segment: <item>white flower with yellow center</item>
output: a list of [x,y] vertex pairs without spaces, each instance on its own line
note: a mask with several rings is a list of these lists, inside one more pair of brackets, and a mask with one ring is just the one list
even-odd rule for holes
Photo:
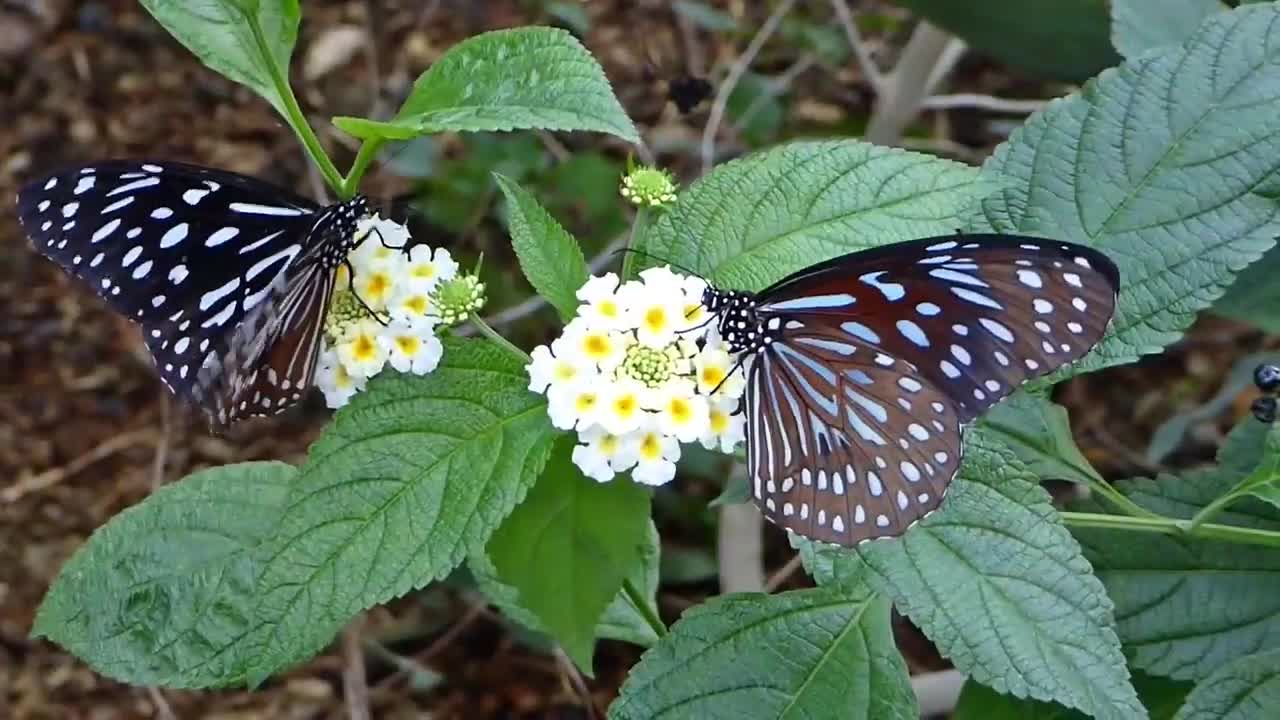
[[[594,327],[581,318],[577,318],[566,327],[562,336],[565,341],[563,345],[566,359],[580,365],[594,365],[605,371],[611,371],[624,361],[626,356],[628,343],[626,338],[622,333],[599,327]],[[557,354],[561,354],[558,347]]]
[[561,430],[586,429],[596,424],[601,411],[601,399],[600,394],[603,384],[598,377],[583,375],[567,383],[550,385],[547,392],[548,402],[548,413],[553,425]]
[[442,248],[432,249],[424,245],[419,245],[410,249],[407,270],[407,276],[409,283],[415,287],[428,291],[433,289],[441,282],[451,279],[457,275],[458,264],[446,249]]
[[724,346],[708,344],[693,358],[693,365],[699,392],[708,396],[713,396],[717,399],[724,398],[736,399],[740,397],[745,389],[746,375],[742,368],[735,371],[735,360]]
[[377,322],[369,319],[361,319],[350,326],[337,345],[337,356],[348,373],[354,376],[368,378],[381,371],[387,360],[387,349],[378,341],[384,327]]
[[690,383],[686,380],[681,382],[671,383],[656,414],[657,428],[663,434],[677,438],[681,442],[694,442],[700,439],[709,426],[709,404],[706,397],[691,392]]
[[629,436],[619,436],[611,434],[598,425],[580,433],[579,438],[583,444],[575,447],[572,454],[573,462],[588,476],[600,482],[605,482],[613,478],[616,473],[626,471],[636,464],[637,457],[636,452],[638,444]]
[[315,379],[317,387],[323,392],[328,408],[338,408],[346,405],[354,395],[364,387],[366,379],[350,375],[331,348],[322,352],[319,356]]
[[657,427],[655,422],[638,431],[635,436],[635,452],[637,463],[632,472],[632,478],[637,482],[648,485],[662,485],[674,479],[676,464],[681,455],[680,446],[676,439],[662,433]]
[[566,384],[578,377],[580,370],[577,366],[565,359],[557,357],[548,346],[539,346],[531,352],[532,362],[525,367],[530,377],[529,390],[539,393],[544,393],[553,384]]
[[645,386],[636,380],[629,378],[620,378],[604,384],[600,391],[599,411],[596,420],[605,430],[614,435],[624,435],[638,429],[648,416],[642,405],[642,397],[645,392]]
[[578,316],[591,326],[617,330],[628,329],[631,321],[626,308],[617,295],[620,280],[613,272],[603,276],[590,278],[576,293],[577,298],[584,303],[578,307]]
[[443,345],[435,333],[435,323],[429,318],[421,317],[411,321],[396,320],[390,323],[384,328],[378,339],[388,352],[388,362],[396,370],[403,373],[426,374],[438,367],[443,351]]
[[386,308],[388,313],[393,320],[411,320],[423,317],[435,317],[430,292],[416,287],[409,283],[402,283],[396,287],[388,301]]
[[724,453],[731,453],[745,438],[745,417],[737,410],[738,400],[726,400],[710,405],[707,429],[698,440],[707,450],[717,450]]

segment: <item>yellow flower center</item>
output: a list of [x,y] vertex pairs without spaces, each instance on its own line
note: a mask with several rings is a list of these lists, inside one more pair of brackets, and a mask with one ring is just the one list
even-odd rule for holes
[[637,411],[639,406],[638,399],[633,395],[622,395],[616,398],[613,403],[613,410],[620,418],[629,418]]
[[577,396],[575,403],[575,409],[580,414],[588,412],[595,407],[597,399],[596,393],[590,392],[585,392]]
[[686,399],[678,397],[673,397],[668,404],[668,410],[673,420],[678,424],[682,425],[688,423],[692,417],[692,411],[689,403]]
[[585,337],[583,341],[583,351],[590,357],[597,360],[601,359],[607,356],[611,349],[611,342],[604,334],[590,334]]
[[420,339],[413,336],[401,336],[396,338],[395,342],[402,353],[407,356],[411,356],[416,354],[420,345]]
[[335,369],[335,386],[339,388],[344,389],[351,387],[353,383],[353,379],[344,366],[343,367],[340,363]]
[[370,360],[375,357],[376,348],[376,344],[373,338],[367,335],[361,335],[353,341],[353,356],[360,361]]
[[662,307],[652,307],[645,312],[643,320],[645,327],[652,332],[658,332],[665,328],[667,324],[666,313]]
[[728,429],[729,423],[729,415],[719,410],[712,410],[710,414],[710,427],[713,433],[718,434],[723,434]]
[[372,299],[379,299],[385,296],[391,286],[391,281],[384,273],[378,272],[371,275],[365,285],[362,296]]
[[426,295],[415,295],[407,299],[402,303],[402,307],[414,314],[425,315],[429,306],[429,301]]
[[617,453],[619,442],[617,437],[612,435],[606,435],[601,438],[599,447],[602,453],[607,456],[612,456]]
[[655,460],[661,458],[661,446],[658,436],[652,433],[647,433],[643,439],[640,446],[640,455],[646,460]]
[[554,374],[557,380],[562,382],[573,379],[577,374],[576,369],[570,364],[560,360],[555,367]]
[[599,302],[599,311],[601,315],[611,318],[616,318],[619,313],[617,303],[611,299],[607,299]]
[[412,272],[413,276],[424,279],[430,279],[436,276],[436,270],[433,264],[427,263],[416,265]]
[[705,387],[712,388],[717,388],[725,378],[726,374],[722,367],[710,365],[704,366],[700,374],[700,381]]
[[684,307],[684,316],[686,320],[695,323],[703,319],[705,308],[699,303],[692,303],[694,304],[689,304]]

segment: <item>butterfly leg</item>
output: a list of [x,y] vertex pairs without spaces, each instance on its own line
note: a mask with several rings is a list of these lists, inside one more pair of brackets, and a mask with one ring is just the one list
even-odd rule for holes
[[356,290],[354,286],[354,279],[355,271],[349,260],[344,260],[343,263],[347,269],[348,289],[361,307],[381,325],[387,326],[388,322],[384,319],[366,303]]

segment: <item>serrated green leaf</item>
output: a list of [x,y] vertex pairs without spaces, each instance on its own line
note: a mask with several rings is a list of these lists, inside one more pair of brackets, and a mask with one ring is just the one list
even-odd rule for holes
[[591,676],[596,627],[605,609],[621,589],[623,580],[638,567],[649,521],[649,494],[643,487],[625,480],[602,484],[584,476],[570,458],[577,440],[569,435],[561,435],[542,474],[527,497],[496,530],[485,548],[501,582],[518,590],[518,603],[539,618],[539,625],[555,638],[583,672]]
[[140,4],[173,36],[208,67],[230,79],[252,89],[272,104],[281,115],[288,117],[283,98],[277,90],[274,78],[282,78],[287,82],[290,57],[296,41],[300,13],[298,0],[263,0],[259,3],[230,0],[139,0]]
[[676,205],[661,216],[645,237],[645,251],[698,272],[721,286],[756,290],[794,271],[831,257],[879,245],[926,236],[953,233],[963,221],[967,209],[999,186],[982,178],[974,168],[933,157],[850,140],[790,143],[721,165],[682,192]]
[[1127,58],[1134,58],[1153,48],[1180,44],[1192,35],[1202,22],[1214,13],[1224,11],[1227,7],[1219,0],[1111,0],[1111,33],[1112,43],[1116,50]]
[[[942,506],[898,539],[866,543],[850,551],[822,545],[804,549],[818,582],[841,581],[867,572],[870,584],[893,597],[896,607],[915,622],[959,670],[1003,693],[1058,702],[1104,720],[1146,717],[1129,682],[1106,593],[1035,479],[1015,454],[990,433],[978,428],[968,434],[964,463]],[[808,543],[796,538],[798,548]]]
[[1272,334],[1280,333],[1280,283],[1273,282],[1280,274],[1280,247],[1273,247],[1258,260],[1242,271],[1220,299],[1213,304],[1214,313],[1233,320],[1251,325]]
[[971,229],[1039,234],[1089,244],[1107,252],[1119,265],[1122,277],[1120,301],[1108,335],[1094,351],[1064,374],[1073,374],[1130,361],[1174,342],[1200,311],[1216,299],[1239,271],[1271,247],[1280,231],[1280,204],[1275,202],[1280,163],[1280,76],[1272,70],[1280,59],[1280,9],[1269,4],[1244,7],[1214,16],[1184,45],[1150,53],[1103,73],[1080,93],[1051,104],[1011,137],[983,167],[1013,183],[1007,191],[983,200],[981,216],[969,225]]
[[[1077,528],[1073,529],[1115,604],[1116,628],[1136,667],[1152,674],[1183,680],[1201,680],[1225,663],[1280,643],[1280,554],[1269,548],[1170,536]],[[1189,519],[1206,504],[1231,489],[1246,470],[1229,464],[1176,477],[1165,475],[1156,480],[1140,479],[1118,483],[1117,488],[1140,506],[1169,517]],[[1280,510],[1246,498],[1214,516],[1215,522],[1280,532]],[[1257,433],[1249,426],[1262,424],[1249,421],[1233,434],[1230,455],[1247,456]],[[1098,510],[1092,503],[1080,503],[1081,509]]]
[[498,173],[494,173],[495,179],[507,199],[509,228],[513,246],[525,276],[538,293],[557,309],[562,320],[569,321],[576,313],[579,302],[575,293],[587,281],[589,274],[582,251],[576,240],[538,202],[534,197],[514,181]]
[[960,37],[970,46],[1007,64],[1019,73],[1072,82],[1082,81],[1120,60],[1111,47],[1108,30],[1107,0],[933,0],[896,0],[902,5],[915,11],[931,22]]
[[1222,666],[1197,685],[1188,696],[1185,704],[1174,720],[1258,720],[1274,717],[1280,705],[1280,650],[1272,650],[1241,658]]
[[413,127],[421,133],[509,130],[531,128],[604,132],[636,144],[641,142],[636,129],[618,102],[600,65],[571,33],[550,27],[528,27],[483,33],[455,45],[418,78],[411,93],[392,122],[396,126]]
[[268,626],[266,646],[249,674],[253,682],[319,651],[355,613],[444,577],[468,555],[481,551],[493,531],[522,499],[544,466],[555,434],[547,418],[544,398],[527,391],[528,378],[519,360],[486,341],[448,340],[440,367],[425,377],[381,373],[341,411],[314,444],[293,489],[259,587],[259,620]]
[[1012,449],[1032,473],[1040,479],[1061,479],[1084,484],[1102,478],[1083,455],[1075,443],[1066,409],[1045,399],[1025,393],[1018,393],[997,404],[983,419],[984,426],[998,434],[1003,442]]
[[262,462],[224,466],[198,472],[160,490],[99,528],[63,567],[41,606],[31,633],[58,643],[104,675],[133,685],[159,685],[172,688],[209,688],[241,683],[257,649],[254,615],[256,582],[265,559],[259,546],[273,534],[296,469],[284,463]]
[[770,595],[752,593],[720,596],[688,611],[632,671],[609,712],[610,720],[695,718],[699,720],[754,718],[796,719],[822,717],[879,720],[916,720],[919,712],[903,660],[892,640],[889,603],[863,587],[855,590],[813,589]]
[[[658,641],[658,636],[624,592],[620,591],[607,606],[595,630],[595,637],[618,640],[649,648]],[[539,619],[530,611],[520,606],[516,589],[502,583],[492,563],[484,552],[468,557],[467,565],[481,590],[507,617],[534,632],[545,632]],[[640,562],[632,568],[629,578],[652,607],[656,609],[656,593],[659,585],[660,541],[656,527],[650,521],[641,552]]]

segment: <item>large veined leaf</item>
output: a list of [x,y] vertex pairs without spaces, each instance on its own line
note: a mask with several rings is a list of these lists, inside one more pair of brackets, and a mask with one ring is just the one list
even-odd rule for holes
[[104,675],[133,684],[185,688],[215,687],[243,683],[257,648],[259,626],[254,617],[256,583],[266,558],[261,545],[273,536],[295,468],[282,463],[264,462],[232,465],[200,471],[158,491],[98,529],[63,567],[40,608],[32,633],[57,642]]
[[[1078,528],[1074,530],[1115,605],[1116,626],[1135,666],[1153,674],[1188,680],[1201,680],[1229,661],[1280,644],[1280,554],[1271,548],[1206,541],[1201,539]],[[1235,485],[1246,471],[1238,466],[1226,463],[1218,467],[1175,476],[1119,482],[1116,486],[1137,504],[1167,517],[1186,518]],[[1213,522],[1280,532],[1280,510],[1248,497],[1215,516]],[[1251,420],[1234,434],[1222,457],[1245,456],[1260,423]]]
[[[647,622],[625,592],[619,591],[606,608],[595,628],[595,637],[619,640],[646,647],[654,645],[660,639],[652,626]],[[509,618],[533,631],[545,632],[543,625],[536,615],[521,606],[516,589],[502,582],[488,557],[483,553],[468,557],[467,566],[484,595]],[[634,567],[629,578],[652,608],[656,608],[656,593],[659,582],[660,539],[656,527],[650,522],[641,551],[640,563]]]
[[270,102],[284,117],[288,115],[275,81],[280,78],[287,83],[290,56],[296,41],[300,15],[298,0],[264,0],[257,2],[238,0],[139,0],[145,9],[178,40],[208,67],[236,82],[248,86]]
[[1179,337],[1198,311],[1215,301],[1239,271],[1272,246],[1280,225],[1280,73],[1273,72],[1280,55],[1280,9],[1270,4],[1243,7],[1211,17],[1184,45],[1153,51],[1099,76],[1080,93],[1051,104],[1011,137],[984,166],[1012,183],[1005,190],[984,200],[972,229],[1040,234],[1089,244],[1108,252],[1123,274],[1120,301],[1108,337],[1072,373],[1123,363],[1159,350]]
[[775,718],[781,720],[835,717],[851,720],[913,720],[920,715],[903,660],[892,640],[889,603],[864,587],[792,591],[773,596],[755,593],[720,596],[686,612],[663,639],[635,665],[609,712],[610,720],[707,719]]
[[400,139],[426,133],[491,131],[530,128],[607,132],[634,144],[641,142],[636,129],[618,102],[599,63],[569,32],[550,27],[528,27],[482,33],[455,45],[418,78],[411,93],[393,120],[382,123],[355,118],[335,118],[334,124],[358,137]]
[[1210,675],[1188,695],[1186,703],[1176,716],[1174,720],[1252,720],[1273,717],[1280,706],[1280,650],[1274,650],[1244,657],[1222,666]]
[[1035,479],[1013,452],[1001,444],[995,434],[974,429],[967,440],[966,459],[940,510],[924,518],[899,539],[865,543],[851,552],[794,538],[817,582],[842,587],[863,573],[870,584],[892,597],[898,610],[909,616],[962,672],[1003,693],[1057,702],[1102,719],[1127,720],[1146,716],[1130,684],[1106,593]]
[[314,446],[294,486],[259,587],[259,620],[268,626],[266,644],[250,675],[253,681],[309,656],[323,647],[353,614],[445,576],[468,555],[480,552],[493,531],[525,495],[546,461],[554,436],[542,397],[527,391],[528,378],[520,362],[487,341],[459,340],[447,342],[440,367],[425,377],[382,374],[340,411]]
[[1179,44],[1191,36],[1202,22],[1213,14],[1225,10],[1226,6],[1219,0],[1111,0],[1112,28],[1111,33],[1113,46],[1127,58],[1133,58],[1153,48]]
[[640,562],[650,515],[648,490],[624,478],[604,484],[586,477],[570,458],[577,438],[562,434],[541,477],[523,503],[497,528],[484,550],[502,582],[517,589],[519,604],[533,613],[583,671],[591,675],[596,628],[605,609]]
[[691,269],[726,287],[757,290],[786,274],[831,257],[879,245],[926,236],[954,233],[977,200],[997,188],[971,167],[933,157],[850,140],[791,143],[723,164],[682,192],[675,207],[662,215],[644,238],[644,251]]

